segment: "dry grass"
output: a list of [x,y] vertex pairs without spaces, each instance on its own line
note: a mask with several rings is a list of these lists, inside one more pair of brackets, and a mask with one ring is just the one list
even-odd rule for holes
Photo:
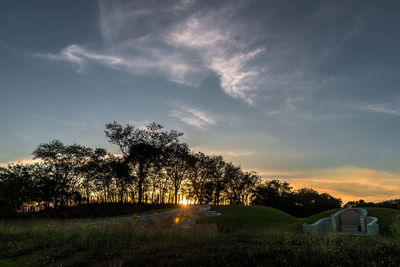
[[[386,235],[374,237],[353,236],[317,235],[304,234],[294,228],[286,227],[275,223],[267,224],[264,229],[259,228],[268,214],[252,222],[244,220],[240,231],[236,231],[237,224],[221,227],[225,217],[216,218],[220,231],[187,231],[171,228],[161,230],[158,228],[140,229],[131,224],[91,225],[78,225],[83,220],[17,220],[0,222],[0,266],[14,265],[33,266],[167,266],[246,266],[250,265],[301,266],[344,266],[398,266],[400,262],[400,239]],[[240,211],[240,207],[234,207],[230,216],[237,212],[248,215],[251,211]],[[291,225],[292,219],[288,216],[287,223]]]

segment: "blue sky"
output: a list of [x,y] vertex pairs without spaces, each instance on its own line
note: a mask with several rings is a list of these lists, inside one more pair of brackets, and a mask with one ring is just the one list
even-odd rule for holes
[[376,201],[400,196],[400,143],[398,138],[400,129],[400,37],[398,12],[400,3],[396,1],[219,1],[173,0],[163,1],[1,1],[0,9],[0,163],[31,159],[31,153],[39,143],[59,139],[66,143],[74,142],[93,147],[104,147],[113,152],[118,152],[104,138],[104,124],[115,120],[123,124],[129,123],[140,127],[153,120],[168,128],[185,132],[183,139],[196,151],[219,154],[248,170],[256,170],[262,177],[286,180],[297,187],[305,186],[328,192],[347,200],[360,198]]

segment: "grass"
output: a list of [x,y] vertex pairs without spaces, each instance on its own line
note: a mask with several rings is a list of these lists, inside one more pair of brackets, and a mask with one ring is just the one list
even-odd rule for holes
[[366,208],[369,216],[377,217],[379,221],[378,221],[380,232],[384,235],[391,235],[392,233],[390,229],[391,225],[393,225],[397,216],[400,216],[400,210],[397,210],[385,208],[378,208],[372,207],[370,208]]
[[0,266],[6,267],[11,266],[24,266],[29,265],[31,258],[27,256],[18,256],[20,257],[8,258],[4,259],[0,259]]
[[[142,214],[142,213],[154,210],[161,210],[167,208],[171,208],[178,207],[178,205],[170,204],[152,204],[122,203],[90,203],[88,204],[84,204],[56,209],[43,210],[38,212],[18,214],[17,218],[52,218],[67,219],[100,218],[125,217],[134,214]],[[0,211],[0,218],[3,217]]]
[[330,215],[340,210],[341,209],[332,209],[334,210],[330,210],[324,211],[302,219],[302,222],[305,223],[309,224],[314,223],[318,220],[322,218],[329,217],[330,217]]
[[[330,215],[333,211],[318,214],[305,219],[298,219],[278,210],[266,207],[232,206],[216,206],[212,209],[224,215],[200,220],[204,223],[216,222],[222,231],[215,233],[198,233],[170,231],[141,231],[128,224],[83,226],[76,224],[76,220],[10,220],[0,221],[0,266],[123,266],[159,266],[163,265],[182,266],[204,265],[215,266],[225,265],[236,266],[258,265],[293,266],[315,266],[319,265],[334,266],[352,265],[363,266],[398,266],[400,262],[400,239],[396,236],[390,236],[390,232],[374,237],[322,235],[303,234],[300,227],[303,222],[314,221],[321,216]],[[370,216],[377,216],[383,229],[388,229],[398,211],[387,209],[372,208],[368,209]]]
[[143,213],[141,214],[152,214],[162,212],[173,210],[179,208],[179,207],[177,204],[176,206],[165,208],[150,210]]
[[259,231],[264,231],[269,230],[272,228],[276,228],[289,230],[295,228],[298,223],[298,219],[284,212],[271,207],[259,206],[213,206],[212,210],[222,214],[222,216],[210,217],[198,220],[198,223],[216,223],[221,230]]

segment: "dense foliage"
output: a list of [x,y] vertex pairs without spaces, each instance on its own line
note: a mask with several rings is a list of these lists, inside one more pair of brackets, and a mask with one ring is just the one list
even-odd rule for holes
[[146,203],[157,204],[186,202],[204,204],[209,203],[220,204],[249,204],[253,188],[259,181],[259,177],[254,173],[245,172],[239,167],[227,162],[220,156],[210,156],[200,152],[192,153],[186,143],[180,142],[179,138],[183,134],[173,130],[165,132],[160,124],[152,123],[144,129],[138,129],[131,125],[122,126],[114,121],[106,125],[105,133],[109,142],[118,146],[122,155],[114,155],[101,148],[92,149],[78,144],[66,145],[58,140],[40,144],[33,152],[34,159],[39,159],[38,163],[26,165],[20,164],[10,165],[6,168],[0,168],[0,200],[2,204],[1,215],[17,212],[35,211],[52,208],[59,209],[71,206],[94,203]]
[[[306,188],[295,190],[287,183],[274,180],[262,183],[260,178],[256,173],[243,171],[241,167],[225,161],[222,156],[208,155],[201,152],[193,153],[187,145],[178,139],[184,134],[174,130],[164,131],[162,126],[156,123],[151,123],[142,130],[130,125],[123,126],[115,122],[106,124],[105,135],[109,142],[119,148],[121,154],[112,154],[101,148],[92,149],[78,144],[67,145],[58,140],[40,144],[32,153],[37,162],[33,164],[12,164],[5,168],[0,168],[0,213],[2,217],[13,216],[17,213],[54,209],[62,209],[73,206],[96,203],[119,203],[176,204],[183,203],[240,205],[245,204],[265,205],[277,208],[299,217],[304,217],[325,210],[341,207],[342,201],[325,193],[321,194],[312,189]],[[373,204],[360,201],[347,203],[346,206],[360,206]],[[386,202],[387,207],[392,208],[398,202]]]
[[321,212],[321,211],[333,209],[341,207],[342,201],[326,193],[321,194],[314,190],[309,188],[302,188],[298,190],[293,190],[291,186],[288,183],[277,180],[273,180],[257,186],[256,185],[254,192],[254,198],[251,204],[260,205],[264,205],[276,208],[298,217],[302,217],[309,216],[313,214]]
[[347,202],[344,206],[345,208],[360,207],[376,207],[383,208],[400,209],[400,199],[393,199],[380,202],[376,203],[372,202],[365,202],[363,199],[356,201],[351,201]]

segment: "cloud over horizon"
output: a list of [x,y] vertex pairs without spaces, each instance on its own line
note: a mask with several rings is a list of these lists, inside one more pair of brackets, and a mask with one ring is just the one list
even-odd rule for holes
[[290,172],[266,171],[258,173],[264,178],[271,179],[278,179],[287,181],[297,189],[305,187],[314,189],[320,192],[326,192],[334,196],[340,196],[344,202],[362,199],[368,201],[377,202],[392,199],[398,199],[400,196],[400,172],[391,172],[382,170],[363,168],[355,166],[345,166],[337,168],[316,169],[305,171]]

